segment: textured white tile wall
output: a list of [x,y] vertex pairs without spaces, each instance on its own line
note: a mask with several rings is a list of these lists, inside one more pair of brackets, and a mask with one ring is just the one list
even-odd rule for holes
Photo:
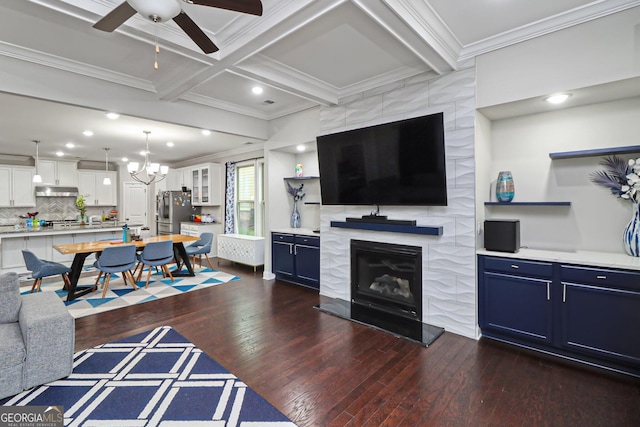
[[475,105],[475,67],[471,65],[463,70],[438,77],[430,73],[412,77],[399,84],[389,85],[343,101],[339,105],[322,108],[320,118],[321,133],[325,134],[444,111],[447,167],[448,207],[395,207],[383,206],[380,213],[394,219],[417,220],[418,225],[444,227],[442,236],[426,236],[331,228],[330,221],[344,221],[347,216],[356,217],[370,213],[373,207],[351,206],[321,206],[321,294],[345,300],[350,300],[350,240],[354,239],[421,246],[423,253],[423,321],[465,336],[476,338],[475,216],[475,170],[474,147]]

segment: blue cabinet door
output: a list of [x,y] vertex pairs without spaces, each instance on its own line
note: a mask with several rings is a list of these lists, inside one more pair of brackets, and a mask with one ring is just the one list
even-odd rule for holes
[[640,336],[637,331],[640,324],[640,292],[626,289],[619,289],[602,286],[562,282],[563,292],[561,310],[561,323],[560,327],[561,345],[566,349],[585,354],[640,366]]
[[272,265],[273,271],[276,277],[286,279],[294,277],[294,264],[293,243],[277,241],[273,240],[272,243]]
[[297,277],[301,282],[317,289],[319,288],[320,278],[320,251],[318,247],[298,244],[295,245],[295,269]]
[[550,280],[540,279],[490,272],[484,272],[481,279],[479,292],[480,300],[480,326],[483,331],[493,331],[497,333],[531,341],[546,343],[552,343],[552,321],[551,284]]

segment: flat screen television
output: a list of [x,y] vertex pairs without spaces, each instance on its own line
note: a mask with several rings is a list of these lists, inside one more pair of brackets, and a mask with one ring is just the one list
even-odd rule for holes
[[447,198],[443,112],[429,115],[331,134],[317,136],[317,149],[319,165],[322,205],[376,205],[447,206]]

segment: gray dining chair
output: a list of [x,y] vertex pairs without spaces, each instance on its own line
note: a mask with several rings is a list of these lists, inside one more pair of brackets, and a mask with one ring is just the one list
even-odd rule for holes
[[147,289],[152,271],[152,267],[161,267],[163,274],[171,278],[172,282],[175,281],[167,265],[174,259],[173,240],[167,240],[165,241],[153,242],[147,243],[142,251],[138,256],[138,260],[140,264],[140,268],[137,279],[140,280],[145,265],[149,267],[145,285]]
[[210,259],[208,255],[211,251],[213,238],[213,233],[207,232],[200,234],[200,238],[185,248],[186,253],[192,260],[192,265],[195,265],[195,260],[196,254],[199,258],[201,268],[202,266],[202,255],[206,255],[205,256],[212,271],[214,268]]
[[102,298],[105,298],[112,273],[122,273],[123,279],[126,285],[128,278],[131,283],[134,290],[138,289],[137,288],[135,280],[130,270],[134,267],[137,261],[136,254],[136,245],[118,246],[108,247],[104,249],[94,264],[94,265],[100,272],[99,276],[94,285],[94,290],[96,289],[101,276],[104,272]]
[[68,274],[70,273],[71,269],[65,265],[51,261],[43,260],[39,258],[32,252],[28,249],[23,249],[22,252],[26,267],[29,270],[34,281],[32,285],[31,292],[40,292],[42,280],[43,278],[52,276],[61,275],[65,285],[70,285],[70,280]]

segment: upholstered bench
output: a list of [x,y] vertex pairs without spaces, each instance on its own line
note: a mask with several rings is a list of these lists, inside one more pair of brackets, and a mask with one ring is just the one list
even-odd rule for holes
[[0,398],[11,396],[29,388],[68,376],[72,371],[75,333],[75,323],[61,299],[53,292],[43,292],[24,295],[20,295],[17,273],[7,273],[0,276]]

